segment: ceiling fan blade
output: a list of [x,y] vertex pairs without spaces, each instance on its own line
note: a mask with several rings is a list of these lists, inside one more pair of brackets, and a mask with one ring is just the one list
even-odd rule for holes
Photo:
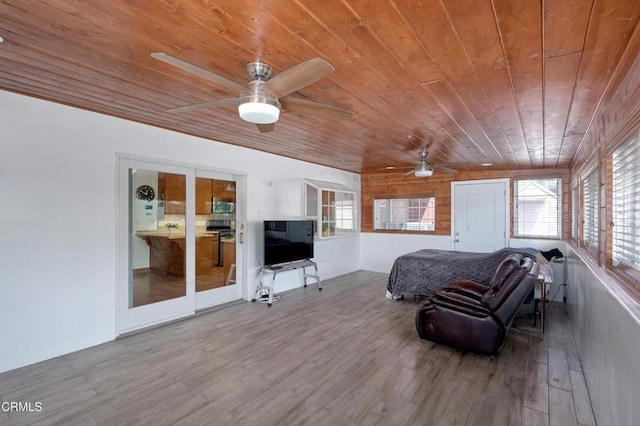
[[453,174],[457,173],[457,170],[442,166],[443,165],[432,165],[435,171],[442,172],[446,173]]
[[413,169],[416,167],[414,166],[387,166],[380,169],[381,170],[392,170],[409,169]]
[[242,91],[246,91],[245,87],[220,75],[194,64],[185,61],[161,52],[155,52],[150,55],[155,59],[159,60],[187,72],[209,81],[232,93],[239,95]]
[[467,162],[449,162],[445,163],[440,163],[441,166],[450,167],[465,167],[473,165],[475,163]]
[[412,170],[405,173],[404,172],[404,176],[408,176],[414,174],[415,172],[412,167]]
[[284,97],[279,100],[284,109],[305,114],[320,116],[324,118],[342,120],[351,118],[353,114],[352,112],[343,108],[304,99],[293,97]]
[[193,104],[167,109],[166,112],[174,113],[178,113],[197,109],[206,108],[220,107],[229,106],[233,106],[237,105],[238,98],[227,98],[224,99]]
[[260,133],[267,133],[273,131],[275,128],[275,123],[271,123],[269,124],[256,124],[257,128],[259,129]]
[[265,90],[269,92],[274,97],[278,98],[285,96],[311,84],[321,79],[335,70],[333,66],[328,62],[321,58],[314,58],[286,70],[267,81],[264,86]]

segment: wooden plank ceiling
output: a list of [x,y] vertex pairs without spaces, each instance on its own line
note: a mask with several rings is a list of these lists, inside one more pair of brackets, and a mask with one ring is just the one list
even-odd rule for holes
[[[568,168],[638,22],[640,6],[639,0],[225,0],[157,1],[139,0],[2,0],[0,10],[0,88],[211,139],[356,172],[378,171],[386,166],[412,165],[426,142],[432,163],[469,162],[463,169],[476,170],[486,161],[498,169]],[[337,71],[292,95],[347,108],[355,113],[348,121],[336,121],[284,111],[273,132],[260,134],[255,126],[240,119],[234,106],[169,113],[165,109],[234,96],[209,82],[149,57],[152,52],[163,52],[198,65],[244,85],[250,80],[245,65],[258,59],[272,66],[276,74],[314,57],[322,57],[333,65]]]

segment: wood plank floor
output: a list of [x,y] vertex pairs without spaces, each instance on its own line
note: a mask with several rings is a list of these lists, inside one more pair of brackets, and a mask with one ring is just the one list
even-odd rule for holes
[[571,332],[562,305],[552,306],[548,313],[548,331],[544,340],[513,331],[496,359],[462,352],[418,339],[414,323],[415,301],[391,301],[384,298],[387,274],[359,271],[323,282],[323,292],[314,285],[286,292],[270,309],[260,303],[241,302],[191,318],[0,375],[0,400],[42,403],[42,412],[0,412],[0,424],[127,425],[147,424],[152,425],[288,425],[292,424],[335,425],[595,425],[590,402]]
[[[169,300],[175,298],[186,296],[186,282],[184,277],[177,277],[152,273],[148,268],[134,271],[132,284],[133,290],[133,306],[136,307],[152,303]],[[224,267],[215,266],[207,273],[202,273],[195,276],[195,286],[196,292],[204,291],[225,286],[227,278],[224,274]]]

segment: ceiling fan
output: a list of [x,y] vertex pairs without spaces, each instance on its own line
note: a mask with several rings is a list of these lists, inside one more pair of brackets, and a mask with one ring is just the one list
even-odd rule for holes
[[414,169],[404,174],[405,176],[413,174],[417,177],[428,177],[433,175],[434,171],[448,173],[452,174],[457,173],[457,170],[447,167],[442,164],[435,165],[430,163],[427,159],[428,153],[425,148],[420,154],[420,160],[416,162],[414,166],[405,166],[395,167],[393,166],[385,167],[386,170],[391,170],[411,168]]
[[202,108],[229,106],[237,105],[239,115],[241,119],[256,124],[261,133],[273,131],[275,123],[279,118],[281,108],[292,111],[332,119],[349,119],[352,115],[351,111],[335,106],[321,103],[289,95],[319,80],[334,71],[333,65],[321,58],[311,59],[286,70],[271,78],[272,68],[263,62],[251,62],[247,64],[247,69],[252,79],[246,87],[209,70],[164,53],[156,52],[151,54],[153,58],[209,81],[234,94],[236,97],[216,100],[167,109],[167,112],[177,113]]

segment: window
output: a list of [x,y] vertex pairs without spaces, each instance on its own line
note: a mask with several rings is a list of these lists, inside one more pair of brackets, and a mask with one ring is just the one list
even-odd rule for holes
[[583,233],[583,246],[597,257],[598,253],[598,218],[599,198],[598,169],[596,168],[583,179],[583,198],[582,211]]
[[612,240],[612,265],[614,269],[626,275],[637,283],[640,283],[640,171],[637,166],[640,162],[640,140],[637,133],[614,151],[612,157],[612,193],[613,197],[612,210],[612,221],[613,225]]
[[319,238],[323,238],[355,235],[356,225],[356,193],[341,185],[327,182],[323,182],[312,180],[304,180],[304,190],[305,216],[315,221],[315,235]]
[[571,238],[576,241],[578,240],[579,225],[578,218],[578,187],[576,187],[572,190],[571,197]]
[[390,198],[374,199],[374,230],[426,231],[435,231],[435,197],[431,196],[426,197],[404,198]]
[[521,237],[561,238],[561,222],[562,218],[561,205],[561,194],[562,178],[518,179],[514,181],[514,237]]

